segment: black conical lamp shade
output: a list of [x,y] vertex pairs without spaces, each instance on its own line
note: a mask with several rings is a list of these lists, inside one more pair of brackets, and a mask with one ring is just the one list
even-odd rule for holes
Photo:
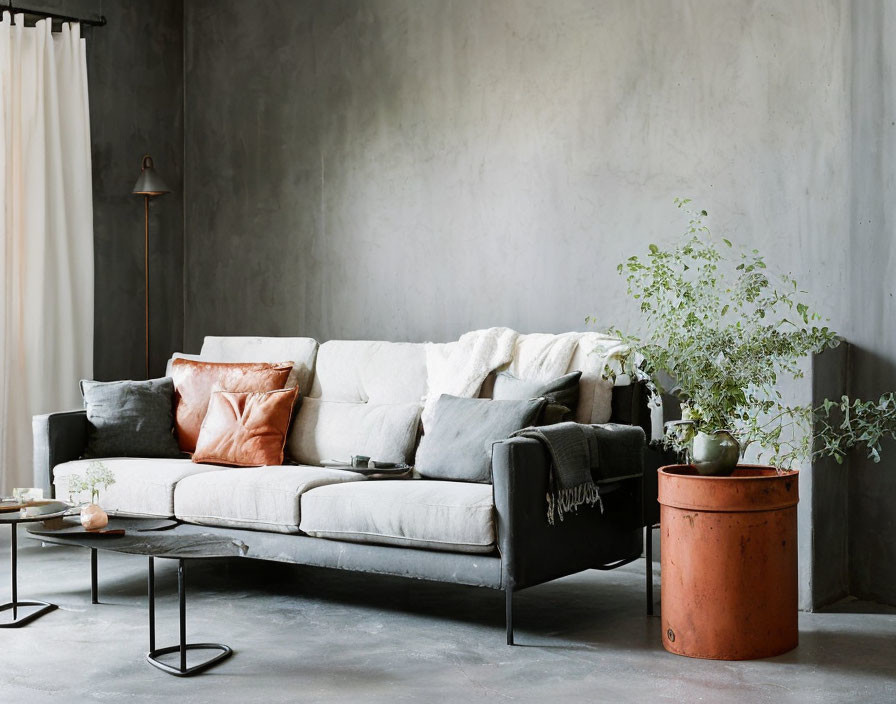
[[136,182],[132,191],[133,194],[149,196],[159,196],[170,192],[170,190],[154,169],[152,158],[148,155],[143,157],[141,173]]

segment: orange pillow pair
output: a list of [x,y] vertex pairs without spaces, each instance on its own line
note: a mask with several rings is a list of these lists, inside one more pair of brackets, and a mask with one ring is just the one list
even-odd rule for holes
[[[243,466],[257,466],[265,464],[282,464],[285,438],[298,388],[284,389],[292,368],[292,362],[278,364],[262,363],[218,363],[176,359],[172,364],[171,375],[174,381],[176,406],[175,421],[180,449],[193,454],[195,462],[213,462]],[[202,429],[211,405],[214,401],[215,412],[207,434]],[[270,398],[265,397],[265,392],[283,392]]]

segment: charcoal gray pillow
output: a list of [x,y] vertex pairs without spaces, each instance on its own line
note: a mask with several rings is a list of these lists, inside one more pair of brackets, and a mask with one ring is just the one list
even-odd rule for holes
[[89,423],[88,445],[84,454],[85,458],[116,457],[154,457],[173,458],[182,457],[174,431],[174,386],[171,377],[143,381],[126,381],[104,382],[81,380],[81,389]]
[[493,400],[522,400],[541,397],[545,398],[547,403],[541,415],[537,420],[537,424],[546,425],[573,420],[579,399],[579,385],[582,372],[576,371],[546,382],[523,380],[508,372],[504,371],[497,374],[493,392]]
[[416,456],[416,469],[420,475],[429,478],[491,483],[491,452],[493,443],[507,438],[514,432],[532,424],[546,402],[542,398],[519,401],[463,398],[443,394],[435,403],[431,427],[426,428]]

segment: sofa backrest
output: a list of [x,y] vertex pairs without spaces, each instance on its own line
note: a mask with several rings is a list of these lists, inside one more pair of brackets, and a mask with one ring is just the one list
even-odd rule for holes
[[323,343],[319,348],[314,377],[308,396],[334,402],[386,404],[415,402],[419,404],[426,392],[427,384],[425,345],[421,343],[403,343],[372,341],[333,340]]
[[318,342],[312,338],[302,337],[268,337],[206,336],[198,358],[211,362],[275,362],[293,361],[293,369],[289,379],[288,385],[298,385],[300,393],[306,394],[311,386],[318,347]]
[[[418,437],[420,413],[428,385],[425,343],[335,340],[319,344],[312,338],[206,337],[199,358],[209,361],[295,361],[294,375],[304,397],[287,440],[287,456],[303,464],[318,464],[324,460],[347,460],[352,455],[368,455],[379,460],[412,462]],[[614,393],[613,384],[601,378],[606,356],[592,353],[593,349],[608,349],[607,339],[595,333],[569,333],[561,335],[543,334],[518,335],[509,364],[504,367],[521,378],[531,379],[546,374],[546,380],[573,371],[583,371],[576,421],[586,423],[617,421],[641,423],[641,418],[620,418],[620,409],[631,409],[632,393]],[[490,398],[494,373],[482,385],[480,397]]]
[[[612,349],[614,343],[608,344],[608,337],[595,333],[574,333],[556,334],[534,333],[519,335],[514,346],[513,357],[506,369],[514,375],[527,380],[548,381],[559,376],[576,371],[581,371],[579,403],[575,413],[575,421],[581,423],[605,423],[610,421],[613,413],[613,393],[614,383],[602,378],[607,357],[600,352]],[[491,398],[494,382],[494,372],[483,384],[480,394],[480,398]],[[629,384],[628,377],[621,376],[617,381],[616,386]],[[559,359],[550,359],[554,354]]]
[[325,460],[347,460],[353,455],[365,455],[381,461],[412,462],[423,399],[427,384],[424,344],[372,341],[354,341],[336,340],[323,343],[319,348],[311,391],[303,401],[287,442],[290,457],[304,464],[317,464]]

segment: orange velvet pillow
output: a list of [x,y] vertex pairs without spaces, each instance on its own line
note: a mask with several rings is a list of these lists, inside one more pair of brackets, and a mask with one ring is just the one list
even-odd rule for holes
[[216,363],[182,359],[175,359],[172,364],[171,374],[175,388],[175,423],[180,449],[185,452],[194,452],[211,394],[216,387],[236,392],[283,390],[292,368],[292,362],[276,364],[264,363]]
[[282,464],[287,432],[298,391],[296,387],[287,389],[264,392],[242,392],[216,391],[212,393],[193,456],[193,462],[221,464],[246,467]]

